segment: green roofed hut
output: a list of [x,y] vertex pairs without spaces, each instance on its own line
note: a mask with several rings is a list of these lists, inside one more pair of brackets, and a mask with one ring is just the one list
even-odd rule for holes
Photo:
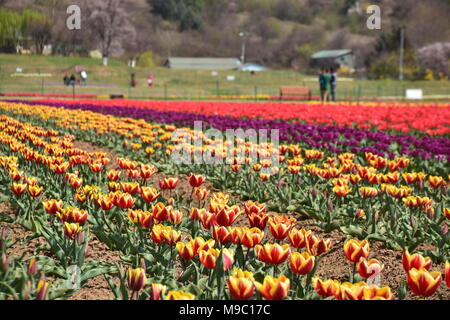
[[172,69],[180,69],[203,70],[234,70],[239,68],[242,64],[240,60],[236,58],[198,58],[176,57],[171,57],[166,61],[165,66]]
[[352,50],[346,49],[339,50],[328,50],[320,51],[316,53],[311,56],[311,67],[316,68],[324,67],[327,68],[335,68],[337,69],[343,66],[345,66],[353,70],[355,69],[355,57]]

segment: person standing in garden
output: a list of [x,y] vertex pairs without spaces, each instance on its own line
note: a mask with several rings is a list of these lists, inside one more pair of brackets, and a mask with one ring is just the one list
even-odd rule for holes
[[324,72],[322,71],[319,77],[321,96],[321,102],[329,101],[330,92],[331,86],[331,77],[330,70],[326,69]]
[[153,87],[154,83],[153,81],[153,77],[152,73],[149,73],[147,80],[148,85],[150,88]]
[[334,68],[331,68],[331,78],[330,83],[331,93],[332,101],[335,102],[337,101],[336,95],[337,81],[337,74]]
[[86,86],[87,84],[87,80],[88,76],[86,71],[83,70],[80,74],[80,77],[82,85]]
[[326,89],[325,88],[325,78],[324,80],[325,69],[323,68],[321,68],[319,74],[319,82],[320,92],[321,102],[325,101],[324,100],[324,97]]

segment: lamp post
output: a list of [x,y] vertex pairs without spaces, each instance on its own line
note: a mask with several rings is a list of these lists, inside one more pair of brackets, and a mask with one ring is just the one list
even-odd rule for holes
[[242,32],[238,35],[242,38],[241,55],[241,63],[244,64],[245,62],[246,44],[247,38],[249,34],[248,33],[248,32],[243,31],[245,32]]

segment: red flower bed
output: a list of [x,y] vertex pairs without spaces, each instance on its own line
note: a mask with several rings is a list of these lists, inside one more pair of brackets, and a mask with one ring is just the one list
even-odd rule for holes
[[[115,100],[78,100],[76,101],[63,101],[67,103],[82,103],[106,106],[127,106],[141,108],[147,108],[160,111],[168,111],[187,112],[210,115],[217,115],[237,117],[273,119],[278,119],[298,121],[304,121],[309,123],[344,126],[352,126],[356,124],[360,129],[368,129],[376,125],[379,130],[394,130],[406,132],[413,130],[418,130],[431,135],[441,135],[450,133],[450,104],[422,103],[367,102],[353,103],[349,102],[330,104],[320,104],[269,102],[265,103],[235,102],[163,101]],[[41,102],[51,102],[51,100],[41,100]]]

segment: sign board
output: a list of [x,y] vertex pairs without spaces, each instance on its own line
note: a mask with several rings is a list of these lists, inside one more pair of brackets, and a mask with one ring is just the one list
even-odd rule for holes
[[419,100],[423,99],[423,90],[421,89],[407,89],[406,92],[406,98],[408,99],[415,100]]
[[218,74],[218,72],[214,71],[212,71],[211,74],[211,76],[217,76]]
[[235,76],[231,75],[228,75],[227,78],[228,81],[234,81],[235,80]]

